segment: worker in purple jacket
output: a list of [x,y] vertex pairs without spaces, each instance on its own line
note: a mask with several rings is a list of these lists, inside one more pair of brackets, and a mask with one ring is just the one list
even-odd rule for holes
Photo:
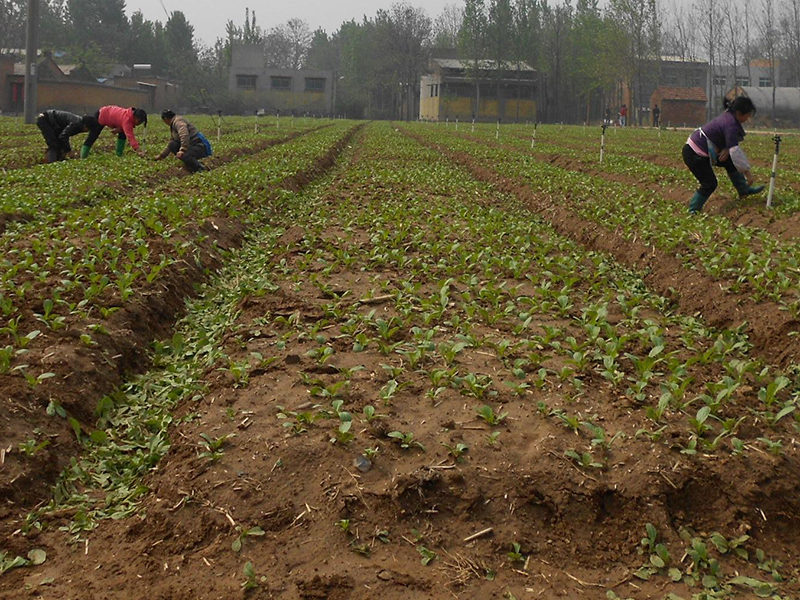
[[717,187],[717,179],[713,171],[713,166],[724,167],[740,197],[756,194],[764,190],[764,186],[753,187],[753,181],[750,164],[744,152],[739,145],[745,136],[742,125],[752,117],[756,110],[752,100],[742,95],[732,101],[724,100],[725,112],[691,134],[683,148],[683,160],[700,184],[689,205],[689,212],[693,214],[701,212],[704,204]]

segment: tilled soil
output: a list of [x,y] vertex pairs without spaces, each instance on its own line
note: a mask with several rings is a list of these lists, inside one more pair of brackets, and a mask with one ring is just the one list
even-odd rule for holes
[[[677,438],[658,444],[631,433],[643,425],[639,407],[590,373],[585,377],[589,393],[573,398],[561,384],[516,395],[499,390],[490,402],[509,417],[493,426],[476,417],[475,400],[451,388],[432,398],[426,394],[431,384],[423,370],[407,370],[395,398],[381,403],[393,367],[404,362],[371,346],[357,351],[348,335],[349,317],[330,316],[334,309],[345,308],[387,320],[398,315],[393,294],[373,295],[376,280],[393,290],[408,276],[407,266],[368,266],[362,256],[381,249],[379,230],[336,207],[361,203],[365,207],[406,197],[432,204],[441,201],[428,186],[384,180],[351,182],[345,175],[387,155],[361,147],[367,134],[346,138],[314,167],[283,187],[300,191],[332,168],[334,175],[311,200],[330,217],[321,234],[319,225],[274,217],[285,229],[271,258],[274,286],[243,295],[236,324],[223,343],[231,364],[261,357],[243,382],[221,363],[207,369],[202,397],[180,407],[171,436],[172,448],[145,483],[150,490],[137,517],[105,522],[71,546],[56,529],[75,515],[57,514],[46,531],[9,537],[10,549],[44,548],[49,559],[37,569],[17,569],[0,579],[3,598],[280,598],[284,599],[435,598],[607,598],[607,589],[624,598],[663,598],[669,592],[692,594],[663,576],[647,581],[633,575],[649,556],[640,552],[646,523],[652,523],[678,565],[686,544],[678,532],[723,532],[727,539],[748,535],[775,560],[784,561],[786,580],[781,592],[798,593],[796,552],[800,535],[800,484],[794,439],[781,457],[758,451],[743,458],[725,454],[691,455],[680,452]],[[533,216],[506,205],[503,195],[518,198],[557,232],[586,248],[602,250],[626,265],[652,267],[647,283],[657,291],[677,290],[676,303],[686,313],[700,311],[710,324],[730,327],[746,319],[760,327],[752,336],[759,355],[777,363],[794,359],[795,346],[772,347],[791,324],[709,289],[708,281],[648,247],[625,242],[463,155],[438,147],[446,158],[463,166],[462,176],[487,181],[498,196],[468,197],[483,206],[509,210],[507,219]],[[590,415],[608,431],[631,431],[623,443],[609,450],[605,468],[580,468],[564,454],[586,441],[540,410],[540,402],[550,408]],[[325,418],[303,424],[291,417],[330,402],[322,391],[340,381],[349,372],[341,397],[353,418],[353,443],[334,442],[336,433]],[[460,372],[499,374],[507,365],[486,348],[465,348],[455,362]],[[319,344],[313,335],[289,335],[294,329],[325,322],[320,334],[336,352],[329,362],[314,357]],[[217,459],[199,456],[199,435],[230,436]],[[766,579],[755,563],[718,555],[726,570]],[[363,258],[326,273],[323,259],[339,251]],[[426,446],[402,448],[391,431],[410,432]],[[507,323],[475,328],[485,336],[513,336]],[[572,332],[573,321],[540,316],[533,327],[558,326]],[[245,562],[253,563],[255,588],[243,591]],[[408,260],[423,258],[420,240],[408,243]],[[426,243],[435,241],[438,232],[419,222]],[[421,281],[421,292],[436,295],[439,282]],[[387,342],[409,341],[412,333],[387,334]],[[364,419],[365,406],[375,406],[378,418]],[[460,457],[452,453],[459,443],[470,447]],[[435,341],[451,333],[442,322]],[[481,244],[464,233],[459,243]],[[369,462],[364,448],[378,449]],[[508,554],[518,542],[519,559]],[[242,231],[231,229],[240,245]]]

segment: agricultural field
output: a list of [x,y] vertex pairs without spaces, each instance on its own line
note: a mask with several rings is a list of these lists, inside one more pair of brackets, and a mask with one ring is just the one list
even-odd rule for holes
[[[36,165],[43,148],[30,128],[8,118],[0,129],[19,157],[0,170],[0,427],[0,597],[7,598],[451,598],[609,598],[613,599],[800,598],[800,350],[797,141],[786,135],[774,210],[762,209],[763,197],[739,202],[724,179],[702,216],[689,217],[685,208],[694,186],[679,157],[687,132],[630,129],[608,132],[604,164],[598,164],[600,128],[539,126],[535,145],[531,125],[470,125],[313,120],[282,121],[227,118],[208,172],[187,178],[174,160],[155,163],[112,155],[109,135],[88,160]],[[751,134],[745,145],[763,182],[770,170],[772,136]],[[154,155],[167,138],[159,123],[150,125],[145,150]],[[215,125],[207,117],[197,120],[211,134]]]

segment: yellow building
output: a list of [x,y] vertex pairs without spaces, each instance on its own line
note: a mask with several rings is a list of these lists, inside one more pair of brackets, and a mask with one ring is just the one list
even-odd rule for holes
[[515,63],[484,60],[474,61],[456,59],[432,58],[430,64],[430,74],[422,76],[420,84],[420,119],[427,121],[461,120],[492,121],[500,120],[508,122],[536,120],[536,97],[538,81],[538,73],[524,62]]

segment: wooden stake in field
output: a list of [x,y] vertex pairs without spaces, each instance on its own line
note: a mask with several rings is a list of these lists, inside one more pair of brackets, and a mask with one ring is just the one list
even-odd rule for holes
[[217,112],[218,116],[217,129],[217,140],[219,143],[221,136],[221,132],[222,112],[223,111],[219,110]]
[[531,149],[533,149],[535,145],[537,133],[537,129],[538,123],[534,123],[533,135],[532,136]]
[[279,108],[276,112],[276,129],[279,129],[280,119],[280,112]]
[[258,113],[259,112],[255,111],[254,118],[254,133],[257,134],[258,132]]
[[499,140],[500,126],[500,119],[497,120],[496,131],[496,140]]
[[600,163],[602,164],[604,156],[605,138],[607,124],[604,122],[602,126],[601,140],[600,155]]
[[473,113],[472,119],[471,132],[474,133],[475,131],[475,116]]
[[767,208],[771,208],[773,197],[776,180],[776,175],[781,137],[776,134],[773,139],[775,143],[775,150],[772,167],[770,178],[769,190],[766,204]]
[[459,119],[457,115],[455,125],[455,131],[458,131],[459,127]]

